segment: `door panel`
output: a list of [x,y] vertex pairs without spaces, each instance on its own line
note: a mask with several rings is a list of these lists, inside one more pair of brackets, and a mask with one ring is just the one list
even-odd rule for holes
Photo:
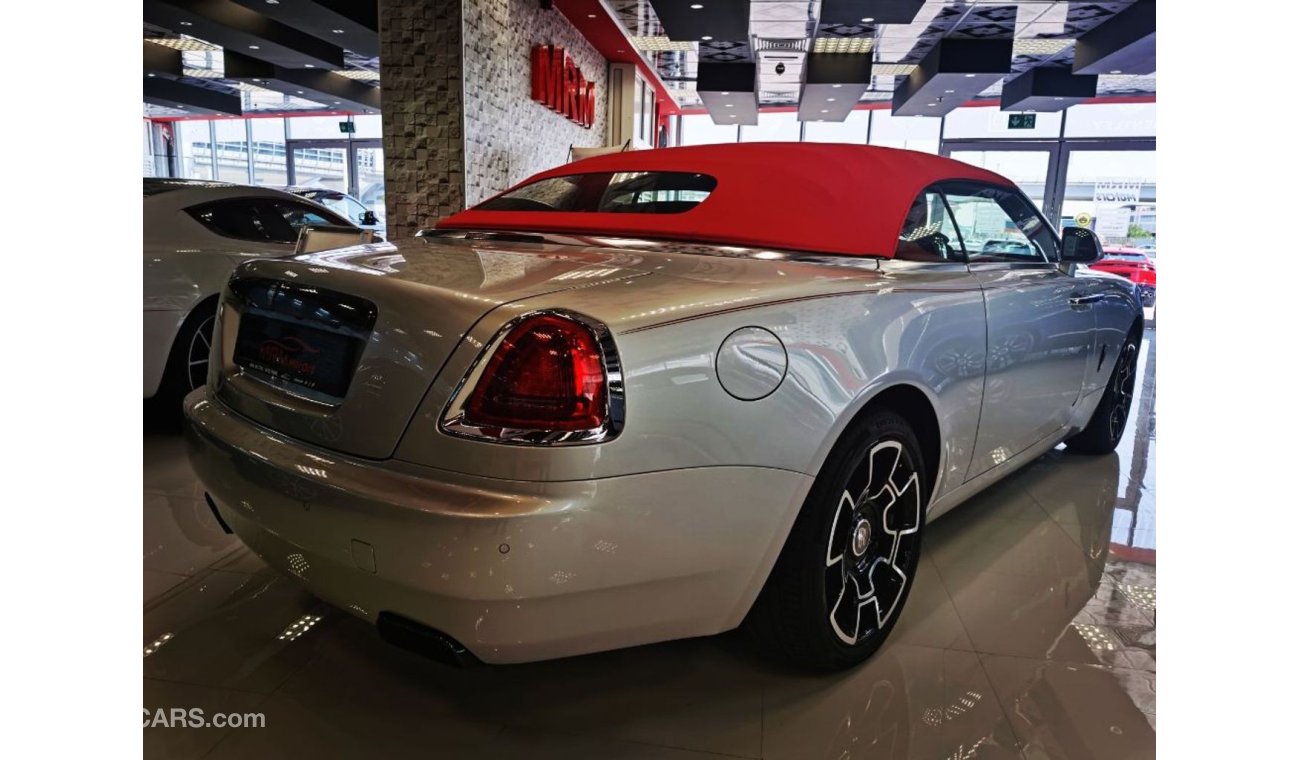
[[1093,340],[1093,315],[1091,305],[1071,305],[1071,298],[1086,294],[1084,285],[1051,265],[972,264],[971,269],[984,291],[988,329],[985,388],[974,455],[966,478],[977,476],[1066,426],[1078,401]]

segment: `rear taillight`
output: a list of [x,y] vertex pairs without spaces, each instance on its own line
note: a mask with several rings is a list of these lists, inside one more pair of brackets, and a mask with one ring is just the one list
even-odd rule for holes
[[621,428],[622,404],[622,379],[614,346],[605,327],[582,316],[559,312],[528,314],[504,328],[491,342],[458,390],[443,418],[443,430],[454,434],[521,443],[577,443],[607,440]]

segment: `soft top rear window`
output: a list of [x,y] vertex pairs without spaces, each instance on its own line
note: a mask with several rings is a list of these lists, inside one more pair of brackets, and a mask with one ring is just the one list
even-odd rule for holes
[[550,211],[664,214],[687,212],[705,200],[716,187],[716,179],[704,174],[680,172],[606,172],[569,175],[538,180],[479,204],[476,210],[493,211]]

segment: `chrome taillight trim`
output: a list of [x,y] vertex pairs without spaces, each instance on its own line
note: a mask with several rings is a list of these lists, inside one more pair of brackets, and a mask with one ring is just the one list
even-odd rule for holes
[[[547,309],[527,312],[512,319],[501,327],[476,358],[457,386],[440,419],[439,428],[442,432],[459,437],[518,445],[545,446],[590,444],[604,442],[615,438],[623,428],[625,412],[624,387],[621,362],[612,334],[606,325],[585,315],[562,309]],[[566,431],[480,426],[466,420],[464,407],[492,356],[513,328],[524,321],[537,316],[554,316],[575,322],[591,332],[596,339],[606,377],[606,406],[605,423],[601,427],[578,431]]]

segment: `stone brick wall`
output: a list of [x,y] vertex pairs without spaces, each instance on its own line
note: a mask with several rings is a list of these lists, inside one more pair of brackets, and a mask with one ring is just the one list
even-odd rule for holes
[[[603,145],[605,135],[607,62],[558,10],[543,10],[537,0],[464,0],[465,95],[466,99],[465,138],[466,202],[472,205],[537,172],[567,162],[569,146],[588,147]],[[536,44],[562,45],[586,78],[596,84],[596,121],[589,130],[531,100],[530,50]]]
[[[380,0],[380,58],[387,225],[390,238],[408,237],[442,217],[480,201],[537,172],[566,162],[570,146],[589,147],[603,144],[605,131],[607,63],[558,10],[543,10],[537,0]],[[530,50],[534,44],[563,45],[587,79],[596,84],[597,119],[589,130],[531,100]]]
[[[381,107],[388,237],[409,238],[415,231],[465,207],[465,157],[462,76],[462,3],[457,0],[380,0]],[[469,4],[483,0],[463,0]]]

